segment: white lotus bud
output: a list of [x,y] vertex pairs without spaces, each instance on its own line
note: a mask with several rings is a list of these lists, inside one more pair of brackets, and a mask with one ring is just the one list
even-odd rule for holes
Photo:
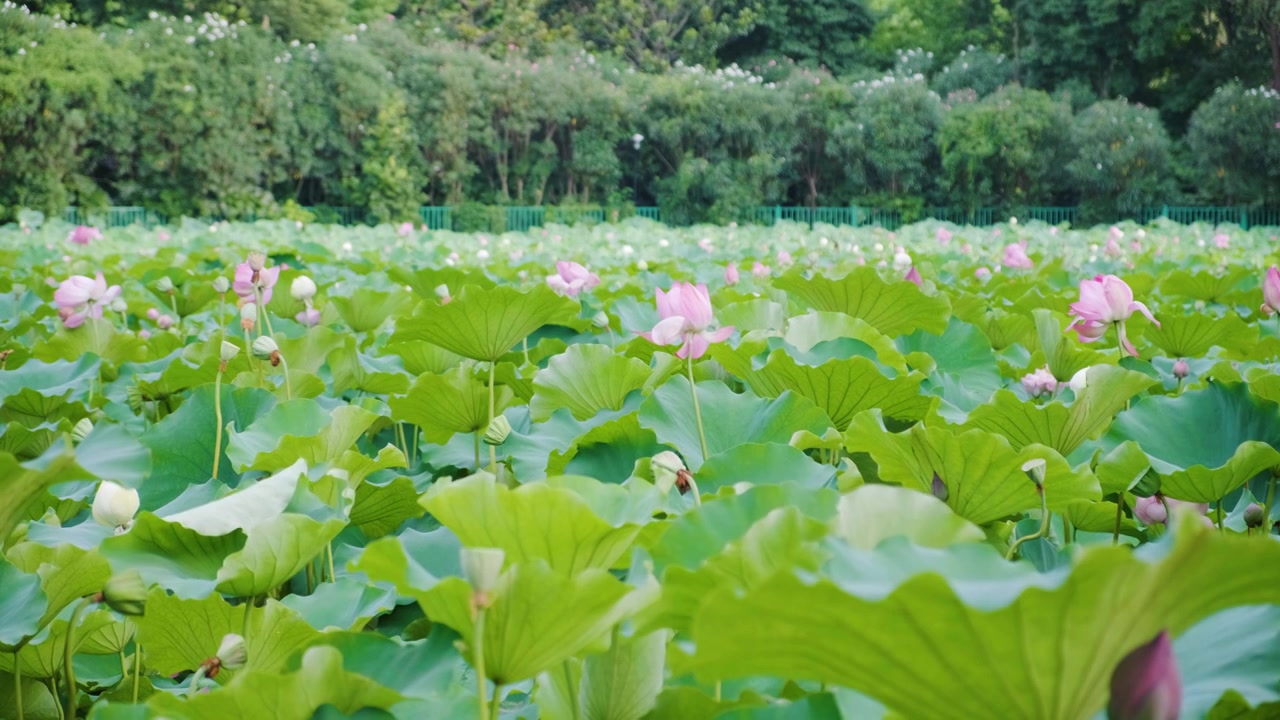
[[110,481],[102,481],[99,485],[92,506],[92,515],[95,521],[104,526],[114,528],[127,528],[131,523],[140,506],[139,494],[136,489],[127,488]]
[[292,281],[290,289],[291,295],[295,300],[304,301],[312,299],[315,295],[317,291],[317,287],[313,280],[306,276],[299,276]]
[[494,548],[461,548],[460,557],[463,577],[476,593],[488,593],[495,587],[501,574],[503,565],[505,561],[505,553],[502,549]]
[[1092,368],[1086,367],[1076,372],[1070,380],[1068,384],[1071,389],[1077,394],[1081,393],[1087,386],[1087,373]]
[[224,294],[230,290],[230,281],[228,281],[226,277],[220,277],[215,278],[212,284],[215,291],[220,294]]

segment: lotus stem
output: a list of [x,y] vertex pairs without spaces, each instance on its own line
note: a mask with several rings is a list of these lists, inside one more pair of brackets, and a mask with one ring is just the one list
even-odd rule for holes
[[215,378],[215,416],[216,420],[214,456],[211,478],[218,478],[220,461],[223,430],[223,417],[221,405],[221,382],[224,368],[226,363],[221,363]]
[[268,335],[274,336],[274,332],[269,319],[269,313],[262,303],[263,298],[261,288],[255,285],[255,298],[260,322],[258,327],[260,337],[262,334],[262,327],[265,326]]
[[170,306],[173,312],[175,328],[181,332],[182,320],[177,308],[176,299],[176,294],[169,294]]
[[1269,482],[1269,487],[1264,505],[1263,522],[1263,534],[1267,535],[1271,534],[1272,524],[1270,518],[1276,492],[1277,478],[1274,469]]
[[315,563],[314,560],[308,562],[305,568],[305,577],[308,595],[312,594],[314,592],[315,584]]
[[528,340],[527,335],[522,341],[522,346],[524,361],[524,363],[526,366],[531,364],[528,347]]
[[402,423],[395,423],[395,435],[400,448],[407,461],[409,457],[408,450],[408,445],[405,436]]
[[497,720],[500,716],[501,694],[500,695],[501,686],[496,684],[495,685],[491,702],[490,711],[490,716],[491,720]]
[[1042,488],[1037,488],[1040,496],[1041,512],[1041,522],[1039,527],[1035,533],[1021,537],[1011,546],[1006,556],[1005,560],[1012,560],[1015,556],[1020,546],[1024,543],[1031,540],[1047,537],[1050,533],[1051,527],[1051,515],[1048,510],[1047,505],[1047,499]]
[[481,459],[480,448],[481,434],[478,429],[474,434],[474,448],[475,470],[478,474],[481,468]]
[[141,665],[142,649],[135,636],[134,661],[134,669],[132,691],[132,703],[137,705],[139,694],[139,688]]
[[18,720],[25,720],[24,704],[21,681],[21,667],[19,659],[20,648],[13,652],[14,662],[14,669],[13,673],[14,683],[14,694]]
[[[473,656],[477,680],[477,689],[479,713],[479,720],[490,720],[490,711],[486,699],[486,680],[483,647],[483,640],[485,612],[484,608],[478,608],[474,627]],[[497,690],[495,686],[495,696]]]
[[336,582],[336,576],[334,558],[332,547],[332,542],[326,543],[326,552],[330,582]]
[[64,716],[68,718],[76,718],[77,683],[74,670],[73,660],[75,649],[75,640],[76,628],[84,611],[94,600],[94,596],[85,596],[78,602],[69,620],[64,651],[64,673],[67,684],[67,693]]
[[[265,379],[263,366],[263,362],[259,360],[255,360],[257,366],[259,385],[260,389],[265,389]],[[252,356],[251,347],[252,349],[252,340],[248,330],[246,327],[243,332],[244,336],[246,353],[247,352]]]
[[292,400],[291,388],[288,364],[282,353],[279,356],[281,365],[283,370],[283,383],[286,397],[286,401]]
[[[496,362],[491,361],[489,369],[488,388],[488,393],[489,411],[487,428],[492,425],[495,415],[495,380]],[[496,476],[497,474],[496,446],[490,444],[489,448],[490,462],[490,472]]]
[[1224,498],[1220,497],[1216,504],[1217,525],[1220,532],[1225,532],[1224,519],[1224,509],[1223,511]]
[[188,697],[194,697],[198,691],[199,685],[206,675],[205,665],[201,664],[192,676],[189,684],[187,693]]
[[693,362],[692,351],[687,355],[687,371],[690,385],[695,418],[699,434],[703,462],[707,461],[708,453],[708,448],[700,410],[700,406],[695,383],[693,371]]
[[1113,534],[1113,545],[1118,545],[1118,540],[1123,519],[1124,501],[1124,493],[1120,491],[1117,495],[1117,510]]
[[127,661],[123,645],[119,651],[119,658],[122,675],[121,683],[128,677],[128,672]]
[[53,699],[53,704],[57,711],[58,716],[61,720],[65,720],[66,717],[63,704],[56,699],[60,696],[60,692],[57,675],[55,674],[48,678],[45,683],[49,690],[50,694]]
[[714,699],[716,703],[720,703],[722,698],[722,681],[716,681],[714,688]]
[[255,598],[251,596],[245,599],[241,635],[248,643],[251,612],[254,604]]

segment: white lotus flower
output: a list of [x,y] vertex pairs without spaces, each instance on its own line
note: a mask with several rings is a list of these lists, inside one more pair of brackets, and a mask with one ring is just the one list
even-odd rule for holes
[[140,506],[139,494],[136,489],[127,488],[110,481],[102,481],[99,486],[92,505],[92,515],[95,521],[104,526],[114,528],[119,532],[128,528]]

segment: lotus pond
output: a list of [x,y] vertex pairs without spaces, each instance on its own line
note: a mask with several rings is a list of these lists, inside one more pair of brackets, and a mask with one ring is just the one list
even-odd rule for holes
[[485,237],[390,227],[342,229],[282,222],[94,230],[55,223],[0,228],[0,717],[13,719],[460,718],[551,720],[1264,718],[1280,716],[1280,548],[1275,529],[1280,448],[1280,282],[1273,230],[1161,224],[1079,230],[1013,222],[983,229],[917,223],[899,231],[807,226],[668,228],[640,221]]

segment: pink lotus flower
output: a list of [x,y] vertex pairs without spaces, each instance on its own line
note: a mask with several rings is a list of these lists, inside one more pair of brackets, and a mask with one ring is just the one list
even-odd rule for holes
[[1109,238],[1113,240],[1118,240],[1124,237],[1124,232],[1116,226],[1114,225],[1109,228]]
[[70,232],[67,238],[69,242],[80,245],[87,245],[93,241],[102,239],[102,234],[98,229],[89,226],[79,225]]
[[975,277],[980,281],[985,282],[991,278],[992,274],[991,270],[985,267],[979,267],[974,272]]
[[705,238],[700,239],[698,243],[699,247],[706,252],[709,253],[713,252],[714,247],[710,238],[703,237]]
[[783,249],[782,251],[778,251],[776,258],[779,265],[785,267],[793,264],[793,260],[791,254]]
[[945,246],[949,244],[953,236],[951,232],[945,228],[939,227],[935,234],[936,241],[941,245]]
[[1262,286],[1264,298],[1264,303],[1262,309],[1263,314],[1269,315],[1280,310],[1280,268],[1273,265],[1267,271]]
[[170,329],[174,323],[173,319],[168,314],[164,314],[155,319],[159,328],[165,330]]
[[1154,639],[1130,652],[1115,669],[1111,677],[1108,716],[1109,720],[1175,720],[1179,719],[1182,702],[1182,686],[1171,642],[1167,631],[1163,630]]
[[556,266],[557,274],[549,275],[545,278],[547,285],[558,294],[570,297],[575,297],[584,290],[590,290],[599,284],[600,278],[595,274],[590,272],[582,265],[576,262],[568,261],[557,261]]
[[729,285],[735,285],[739,282],[740,278],[739,272],[736,263],[731,262],[726,266],[725,275],[725,282]]
[[[243,299],[251,301],[255,301],[255,290],[260,291],[262,296],[261,301],[263,305],[269,304],[272,296],[272,289],[278,280],[281,271],[281,267],[264,268],[259,260],[253,258],[236,266],[232,288],[236,295]],[[258,265],[258,269],[254,269],[253,265]]]
[[907,273],[904,275],[904,280],[914,283],[918,286],[922,285],[922,278],[915,266],[911,266]]
[[1224,233],[1217,233],[1213,238],[1216,247],[1220,249],[1227,249],[1230,244],[1230,237]]
[[1057,389],[1058,381],[1046,366],[1024,376],[1021,381],[1026,392],[1032,397],[1039,397],[1052,393]]
[[752,268],[752,275],[757,279],[764,279],[769,277],[771,273],[770,267],[758,261],[754,261]]
[[1116,258],[1123,255],[1123,251],[1119,244],[1114,236],[1109,238],[1104,249],[1104,255],[1110,258]]
[[171,237],[167,231],[161,230],[157,234],[157,238],[159,242],[167,242]]
[[306,309],[296,314],[294,319],[300,324],[309,327],[314,327],[319,324],[321,317],[319,311],[309,305],[309,300]]
[[402,223],[398,226],[397,233],[400,237],[411,237],[414,231],[414,226],[412,222],[406,222],[408,221]]
[[1026,253],[1026,241],[1019,243],[1011,243],[1005,246],[1002,265],[1009,268],[1022,269],[1030,269],[1034,268],[1034,263]]
[[1136,498],[1134,509],[1134,515],[1146,525],[1163,524],[1167,522],[1168,516],[1165,503],[1167,503],[1168,511],[1172,511],[1176,508],[1181,507],[1187,508],[1200,516],[1205,516],[1210,506],[1204,503],[1195,503],[1158,496]]
[[1131,355],[1136,357],[1138,353],[1125,334],[1125,323],[1134,312],[1141,312],[1159,328],[1159,323],[1144,304],[1134,300],[1132,290],[1125,282],[1115,275],[1101,275],[1080,282],[1080,300],[1071,305],[1070,311],[1075,317],[1068,329],[1075,327],[1080,342],[1091,342],[1103,336],[1110,325],[1116,325],[1121,347]]
[[120,295],[122,289],[117,285],[108,287],[102,272],[97,272],[95,278],[77,275],[72,276],[60,284],[54,294],[54,302],[64,326],[70,329],[78,327],[88,318],[103,318],[103,307],[108,305]]
[[660,288],[656,292],[656,302],[660,320],[649,333],[639,333],[645,338],[658,345],[670,345],[679,342],[681,346],[676,357],[696,359],[702,356],[712,342],[722,342],[732,334],[734,328],[730,326],[713,331],[708,329],[714,321],[713,310],[706,287],[702,284],[695,286],[688,283],[677,283],[665,294]]

